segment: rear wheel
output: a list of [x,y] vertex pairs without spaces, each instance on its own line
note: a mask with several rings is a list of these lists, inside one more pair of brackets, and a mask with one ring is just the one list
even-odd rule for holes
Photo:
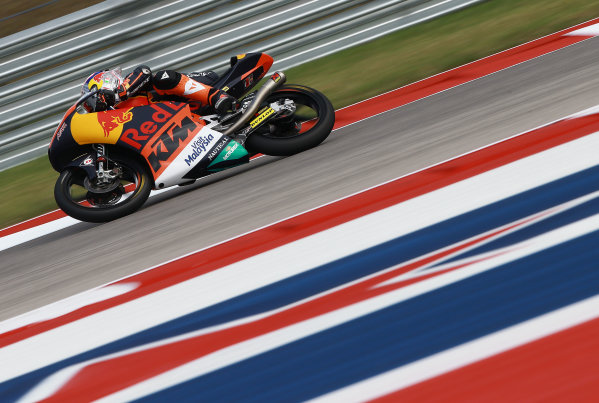
[[94,222],[107,222],[125,216],[139,209],[148,198],[152,187],[152,180],[147,168],[135,160],[130,160],[120,156],[111,156],[107,168],[115,175],[114,179],[101,183],[96,180],[90,181],[82,169],[69,169],[61,172],[55,186],[54,193],[56,202],[61,209],[70,216],[83,221]]
[[316,90],[308,87],[297,85],[287,85],[273,92],[267,99],[268,103],[291,100],[296,105],[296,110],[292,115],[275,118],[255,133],[251,134],[245,143],[245,147],[251,152],[279,156],[287,156],[301,152],[318,145],[326,139],[331,132],[335,121],[335,114],[334,109],[330,102],[323,94]]

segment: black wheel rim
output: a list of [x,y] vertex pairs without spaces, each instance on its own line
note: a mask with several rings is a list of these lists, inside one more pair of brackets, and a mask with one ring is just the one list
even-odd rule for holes
[[[260,132],[261,135],[272,138],[289,138],[298,137],[304,135],[318,125],[321,115],[320,108],[316,100],[312,97],[302,92],[296,91],[283,91],[268,98],[267,102],[271,103],[280,100],[290,99],[295,103],[296,107],[294,114],[289,117],[275,119],[269,123],[271,126]],[[273,132],[272,125],[276,125],[279,130]]]
[[72,173],[66,182],[64,189],[65,194],[71,202],[80,206],[91,210],[110,209],[127,204],[139,191],[143,180],[141,174],[134,169],[130,167],[125,163],[118,163],[123,170],[122,174],[118,180],[120,182],[114,186],[107,187],[108,192],[100,192],[97,190],[90,190],[84,185],[85,175],[82,171],[77,171]]

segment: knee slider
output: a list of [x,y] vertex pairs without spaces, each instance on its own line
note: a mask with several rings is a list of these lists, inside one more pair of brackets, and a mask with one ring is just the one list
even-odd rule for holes
[[160,90],[167,90],[175,88],[181,80],[181,74],[173,70],[161,70],[156,72],[154,76],[153,83],[155,87]]

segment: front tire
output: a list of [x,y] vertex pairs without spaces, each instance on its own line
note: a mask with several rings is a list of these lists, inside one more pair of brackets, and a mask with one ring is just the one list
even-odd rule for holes
[[68,215],[79,220],[91,222],[107,222],[127,215],[139,209],[148,198],[152,187],[152,178],[147,168],[135,160],[117,156],[111,156],[111,162],[117,164],[122,170],[119,180],[103,192],[95,189],[89,190],[90,185],[83,170],[75,168],[71,168],[61,172],[55,185],[54,192],[55,199],[59,207]]
[[332,105],[325,95],[314,89],[298,85],[287,85],[275,91],[268,97],[267,102],[271,103],[279,100],[290,99],[299,107],[290,120],[280,121],[275,120],[269,124],[271,130],[267,132],[259,132],[251,134],[244,145],[250,152],[276,156],[289,156],[317,146],[325,140],[331,132],[335,121],[335,112]]

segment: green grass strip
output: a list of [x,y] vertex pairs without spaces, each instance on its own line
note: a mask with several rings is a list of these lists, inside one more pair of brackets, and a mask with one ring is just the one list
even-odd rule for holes
[[[307,85],[318,89],[328,96],[336,108],[345,106],[498,52],[599,16],[599,0],[490,0],[449,15],[393,33],[368,43],[345,50],[286,71],[289,82]],[[51,169],[46,157],[0,173],[0,229],[56,208],[52,193],[57,174]]]

